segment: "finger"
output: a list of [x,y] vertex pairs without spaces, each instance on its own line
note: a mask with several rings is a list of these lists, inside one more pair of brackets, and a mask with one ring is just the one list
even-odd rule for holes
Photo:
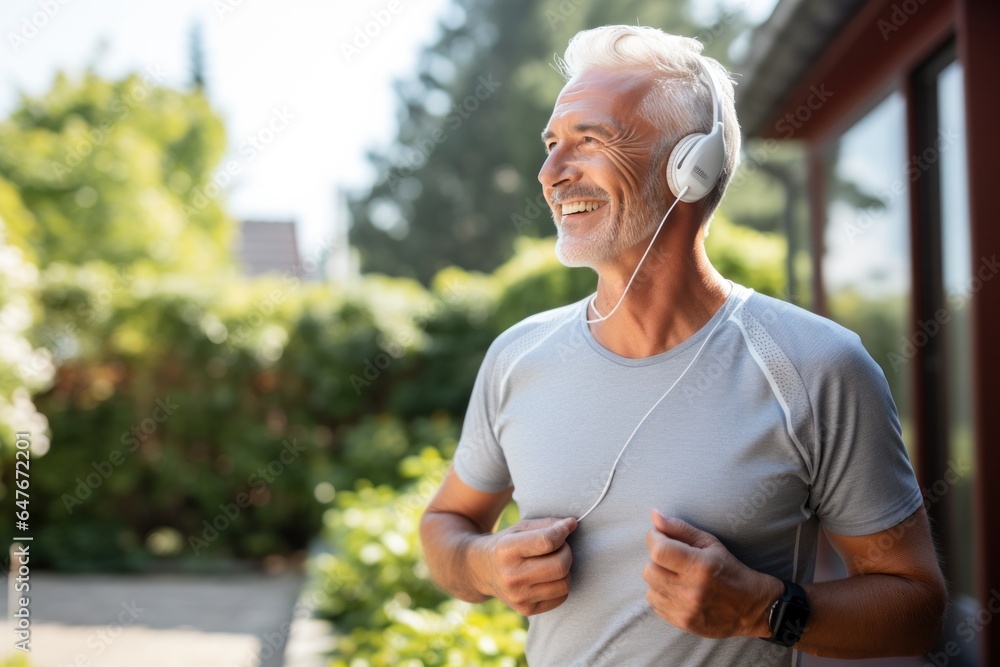
[[568,598],[568,594],[563,596],[541,602],[536,604],[531,612],[526,615],[530,616],[535,615],[549,611],[561,605]]
[[646,590],[646,599],[655,610],[664,611],[672,609],[674,602],[674,598],[665,592],[664,592],[651,587]]
[[654,508],[651,512],[653,524],[657,530],[672,539],[677,540],[696,548],[706,548],[717,540],[714,536],[697,528],[677,517],[667,517]]
[[564,518],[558,517],[543,517],[545,518],[528,519],[524,519],[509,527],[506,531],[513,532],[529,532],[547,528],[561,521],[566,521],[569,517]]
[[559,580],[535,584],[530,589],[530,597],[540,603],[558,599],[564,599],[568,596],[570,588],[570,577],[566,576]]
[[676,612],[674,608],[675,603],[673,598],[651,588],[646,590],[646,600],[658,616],[676,627],[682,627],[676,617]]
[[642,577],[649,587],[665,593],[676,590],[682,582],[682,577],[677,573],[661,566],[650,559],[644,566],[642,572]]
[[653,527],[646,533],[646,543],[652,562],[674,573],[679,574],[689,569],[698,559],[699,551],[681,541],[672,539]]
[[531,569],[531,576],[534,581],[541,583],[559,581],[569,575],[572,562],[572,553],[568,544],[564,543],[555,551],[541,556],[530,557],[524,561],[525,566]]
[[526,557],[548,554],[558,550],[564,543],[569,534],[575,529],[577,522],[575,518],[566,518],[539,529],[523,533],[524,541],[522,554]]

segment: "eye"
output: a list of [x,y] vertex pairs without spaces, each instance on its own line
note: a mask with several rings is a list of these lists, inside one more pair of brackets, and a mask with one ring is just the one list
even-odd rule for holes
[[545,151],[547,154],[551,152],[554,148],[556,144],[556,142],[552,141],[553,142],[548,142],[545,146]]
[[582,142],[586,144],[597,144],[601,143],[597,138],[587,135],[589,136],[584,136]]

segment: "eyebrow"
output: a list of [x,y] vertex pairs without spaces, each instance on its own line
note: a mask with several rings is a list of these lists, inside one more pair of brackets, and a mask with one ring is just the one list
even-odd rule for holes
[[[575,133],[594,133],[606,139],[610,139],[614,137],[616,133],[608,124],[600,123],[578,123],[572,128]],[[541,139],[544,143],[549,139],[555,136],[554,132],[548,128],[541,133]]]

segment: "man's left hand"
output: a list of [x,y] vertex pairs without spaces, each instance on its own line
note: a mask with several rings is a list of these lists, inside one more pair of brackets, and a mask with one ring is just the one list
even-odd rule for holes
[[716,537],[677,518],[667,518],[654,509],[652,513],[653,526],[645,535],[650,558],[643,570],[643,578],[649,586],[646,598],[659,616],[679,629],[702,637],[719,638],[734,636],[769,637],[767,616],[769,604],[782,595],[784,588],[779,579],[753,570],[736,559]]

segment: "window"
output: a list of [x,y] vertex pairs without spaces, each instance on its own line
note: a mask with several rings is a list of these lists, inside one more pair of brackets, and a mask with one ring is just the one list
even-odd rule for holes
[[974,287],[970,240],[965,141],[963,71],[960,63],[952,61],[936,75],[938,132],[940,140],[940,209],[942,280],[945,299],[943,307],[949,315],[942,326],[944,345],[944,372],[948,471],[942,471],[942,476],[951,488],[948,509],[950,576],[956,592],[975,598],[972,482],[973,478],[972,356],[970,335],[969,298]]
[[825,153],[826,224],[823,236],[824,252],[821,264],[828,316],[859,334],[865,347],[885,373],[898,409],[907,447],[912,448],[909,390],[911,372],[910,309],[911,275],[909,233],[908,176],[906,166],[905,102],[901,94],[896,92],[888,96],[829,145]]

